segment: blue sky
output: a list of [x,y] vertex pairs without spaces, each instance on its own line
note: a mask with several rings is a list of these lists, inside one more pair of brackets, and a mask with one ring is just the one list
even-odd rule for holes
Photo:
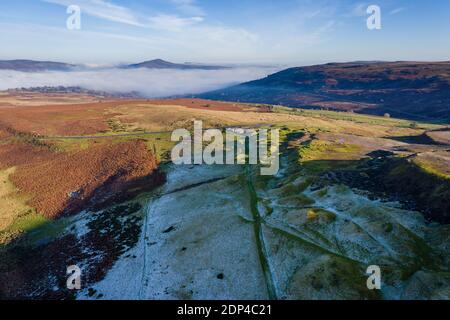
[[[235,63],[307,64],[337,61],[366,60],[450,60],[450,0],[372,0],[368,1],[294,0],[126,0],[1,0],[0,5],[0,40],[2,44],[0,51],[0,59],[13,59],[20,58],[64,61],[77,63],[108,64],[161,58],[178,62]],[[381,7],[382,30],[368,30],[366,26],[366,8],[373,3]],[[70,30],[66,29],[67,7],[71,4],[80,5],[81,13],[81,30]]]

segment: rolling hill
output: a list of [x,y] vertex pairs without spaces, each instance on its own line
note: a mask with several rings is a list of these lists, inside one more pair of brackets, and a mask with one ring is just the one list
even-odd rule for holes
[[218,66],[198,64],[189,64],[187,63],[181,64],[169,62],[161,59],[152,60],[143,62],[135,64],[130,64],[122,67],[128,69],[144,68],[153,69],[171,69],[188,70],[192,69],[207,70],[216,70],[227,69],[227,67],[222,66]]
[[337,110],[379,115],[387,113],[395,117],[419,120],[441,120],[447,123],[450,119],[450,62],[354,62],[350,63],[334,63],[304,67],[298,67],[287,69],[271,75],[266,78],[211,92],[200,95],[201,98],[233,101],[278,104],[294,107]]
[[[10,70],[26,72],[58,71],[70,71],[77,67],[76,65],[65,63],[49,61],[21,60],[0,60],[0,70]],[[191,70],[217,70],[228,69],[228,67],[216,65],[196,64],[187,63],[179,64],[160,59],[156,59],[138,63],[118,66],[123,69],[137,69],[139,68],[156,69]]]
[[69,71],[75,67],[75,65],[64,63],[48,61],[21,60],[0,60],[0,70],[10,70],[26,72],[30,72],[53,71]]

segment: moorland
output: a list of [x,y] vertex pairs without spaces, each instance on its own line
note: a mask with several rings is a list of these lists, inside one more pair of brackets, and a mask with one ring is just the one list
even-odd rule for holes
[[[444,121],[409,120],[343,111],[298,109],[267,102],[248,103],[195,99],[121,99],[86,93],[46,93],[18,90],[0,94],[0,298],[97,299],[265,299],[448,299],[450,295],[450,274],[449,265],[450,131]],[[169,162],[172,129],[191,128],[194,119],[202,120],[205,128],[224,128],[229,126],[278,128],[281,134],[280,172],[275,176],[261,177],[258,166],[219,166],[193,165],[175,166]],[[66,267],[74,264],[83,267],[83,290],[75,292],[66,289]],[[383,290],[373,292],[366,287],[366,267],[379,264],[383,272]]]

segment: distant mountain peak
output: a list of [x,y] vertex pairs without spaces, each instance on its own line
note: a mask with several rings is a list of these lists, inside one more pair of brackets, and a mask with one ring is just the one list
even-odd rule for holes
[[10,70],[26,72],[32,72],[53,71],[69,71],[76,67],[75,65],[65,63],[49,61],[40,61],[21,59],[14,60],[0,60],[0,70]]
[[151,69],[168,69],[189,70],[195,69],[204,70],[216,70],[227,69],[227,67],[216,65],[197,64],[185,63],[182,64],[170,62],[159,58],[157,59],[150,60],[135,64],[130,64],[122,67],[128,69],[144,68]]

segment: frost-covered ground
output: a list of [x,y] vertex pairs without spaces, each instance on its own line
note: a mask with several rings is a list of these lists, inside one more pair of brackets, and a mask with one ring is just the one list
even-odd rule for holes
[[[449,227],[427,223],[420,213],[401,209],[399,203],[371,200],[365,195],[342,185],[332,185],[316,188],[305,183],[305,177],[299,172],[283,170],[281,175],[267,179],[259,177],[256,169],[243,166],[172,166],[168,169],[168,181],[163,187],[155,191],[147,205],[141,236],[136,246],[123,255],[115,264],[103,280],[91,287],[99,294],[89,297],[88,287],[78,295],[79,299],[99,298],[106,299],[375,299],[450,299],[449,246]],[[368,290],[366,270],[369,265],[379,265],[382,272],[382,291]]]
[[[267,299],[266,287],[254,239],[254,234],[249,211],[249,197],[239,177],[241,168],[233,166],[212,167],[208,166],[175,166],[169,172],[167,184],[155,193],[154,197],[148,204],[143,230],[139,243],[111,269],[104,280],[94,286],[95,290],[103,295],[104,299],[229,299],[238,297],[244,299]],[[79,298],[86,298],[89,292],[85,291]]]

